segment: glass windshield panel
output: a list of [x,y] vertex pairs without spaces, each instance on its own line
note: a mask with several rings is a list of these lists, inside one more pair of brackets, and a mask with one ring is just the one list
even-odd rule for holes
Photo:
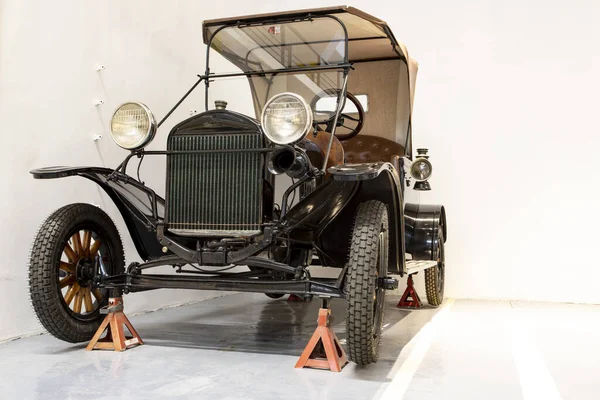
[[[259,25],[231,26],[222,29],[215,34],[211,43],[211,73],[219,74],[225,72],[221,70],[219,59],[223,57],[244,72],[278,71],[282,72],[249,75],[248,79],[253,100],[256,118],[260,118],[264,105],[272,96],[286,92],[296,93],[304,98],[314,111],[317,101],[323,97],[338,96],[343,85],[343,67],[333,69],[296,72],[285,71],[291,68],[304,68],[341,65],[345,63],[346,38],[344,29],[337,20],[325,16],[309,20]],[[332,113],[315,115],[317,120],[330,118]],[[214,88],[220,85],[221,79],[217,78],[210,85]],[[209,104],[214,100],[209,94]]]
[[212,39],[211,48],[217,51],[243,71],[258,71],[287,68],[343,64],[345,59],[346,39],[345,32],[342,26],[337,20],[325,17],[309,20],[271,24],[227,27],[217,32]]
[[[316,109],[320,99],[327,99],[335,105],[337,101],[337,97],[343,86],[343,70],[329,70],[325,71],[314,71],[310,73],[285,73],[257,75],[232,79],[225,78],[217,79],[210,83],[209,98],[209,107],[212,107],[215,100],[224,100],[230,102],[230,109],[240,112],[249,112],[243,107],[241,96],[246,102],[248,98],[242,94],[248,90],[240,87],[240,79],[250,83],[249,91],[253,101],[255,116],[259,120],[266,101],[275,95],[286,92],[291,92],[302,96],[312,109],[315,121],[325,121],[333,116],[335,108],[317,113]],[[222,93],[232,93],[231,98],[215,98],[216,93],[223,97]]]

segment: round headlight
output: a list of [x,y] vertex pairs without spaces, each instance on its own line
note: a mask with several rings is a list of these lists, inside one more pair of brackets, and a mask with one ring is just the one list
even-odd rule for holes
[[411,175],[415,181],[424,181],[430,178],[432,171],[432,165],[427,159],[423,158],[417,158],[412,164],[410,169]]
[[111,120],[110,129],[111,135],[116,144],[125,149],[132,150],[141,148],[148,144],[154,137],[157,128],[155,119],[148,107],[143,104],[134,102],[130,102],[122,105],[115,111]]
[[262,126],[265,133],[269,140],[277,144],[289,144],[294,143],[304,138],[312,125],[313,117],[310,107],[302,97],[293,93],[282,93],[272,97],[266,104],[263,110],[261,118]]

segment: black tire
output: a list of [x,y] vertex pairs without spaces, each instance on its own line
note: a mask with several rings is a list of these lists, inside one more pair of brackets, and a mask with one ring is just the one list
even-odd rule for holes
[[359,205],[356,214],[352,235],[346,280],[347,312],[347,341],[348,355],[350,360],[360,365],[366,365],[376,362],[378,358],[385,301],[385,290],[377,286],[377,277],[385,276],[387,272],[389,242],[388,235],[388,212],[385,204],[378,201],[368,201]]
[[442,304],[444,297],[445,271],[445,262],[444,239],[443,227],[442,229],[441,225],[438,229],[438,240],[436,252],[436,256],[438,262],[436,266],[428,269],[425,272],[425,283],[428,303],[433,306],[437,307]]
[[[99,309],[108,303],[108,294],[106,290],[92,289],[91,284],[94,272],[101,264],[109,276],[122,273],[124,269],[124,253],[120,236],[113,222],[107,214],[98,207],[87,204],[78,203],[65,206],[52,213],[39,228],[32,246],[29,267],[29,289],[32,305],[40,322],[48,332],[57,338],[72,343],[87,341],[91,339],[103,320]],[[69,306],[73,302],[73,309]]]
[[266,296],[272,299],[279,299],[286,295],[284,294],[286,293],[265,293]]

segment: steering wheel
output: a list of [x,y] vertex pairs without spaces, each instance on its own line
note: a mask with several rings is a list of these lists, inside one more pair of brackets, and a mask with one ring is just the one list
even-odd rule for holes
[[[348,140],[356,136],[363,129],[365,112],[359,100],[350,92],[346,92],[346,98],[351,101],[356,108],[358,116],[352,116],[347,113],[341,113],[336,124],[335,135],[340,141]],[[324,126],[323,130],[329,133],[333,132],[334,125],[335,113],[331,112],[328,118],[321,120],[315,118],[317,126]],[[340,89],[330,89],[325,91],[325,93],[331,96],[338,96],[340,92]],[[316,96],[312,109],[315,110],[316,103],[322,96]]]

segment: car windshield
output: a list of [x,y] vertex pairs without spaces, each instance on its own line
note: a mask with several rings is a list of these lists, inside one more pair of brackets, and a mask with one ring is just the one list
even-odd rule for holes
[[[337,96],[343,86],[344,76],[344,68],[347,64],[347,40],[344,28],[337,19],[325,17],[270,24],[229,26],[215,32],[211,42],[211,48],[248,75],[256,114],[258,117],[268,99],[279,93],[291,92],[301,95],[314,110],[317,103],[321,98]],[[316,119],[327,118],[327,113],[319,113]],[[210,73],[222,73],[211,69]],[[265,72],[260,75],[255,72]]]

